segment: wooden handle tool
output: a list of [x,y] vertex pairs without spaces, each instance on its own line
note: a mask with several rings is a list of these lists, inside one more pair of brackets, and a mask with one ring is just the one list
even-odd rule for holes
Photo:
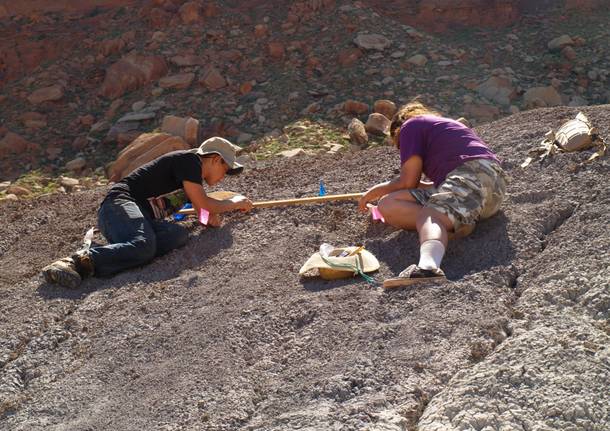
[[[289,206],[311,204],[339,201],[352,200],[357,200],[364,195],[362,193],[353,193],[349,194],[330,195],[322,196],[318,196],[301,198],[274,200],[253,202],[253,208],[268,208],[284,206]],[[195,209],[185,209],[178,212],[180,214],[190,215],[195,214]],[[226,194],[230,192],[222,192]]]

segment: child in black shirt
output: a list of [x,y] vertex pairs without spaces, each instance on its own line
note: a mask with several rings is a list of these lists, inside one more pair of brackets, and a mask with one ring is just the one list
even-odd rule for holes
[[207,139],[198,149],[168,153],[140,167],[118,182],[111,188],[102,203],[98,212],[98,226],[109,245],[82,250],[69,257],[61,259],[43,268],[42,272],[47,282],[71,288],[77,288],[84,278],[92,275],[107,276],[132,267],[139,266],[186,243],[188,235],[186,228],[162,219],[175,210],[166,195],[182,189],[198,214],[200,209],[206,209],[210,214],[208,225],[220,226],[220,213],[236,210],[249,211],[253,203],[242,195],[226,200],[217,200],[206,195],[201,182],[205,181],[210,187],[221,181],[225,175],[239,174],[244,169],[236,160],[236,155],[240,148],[219,137]]

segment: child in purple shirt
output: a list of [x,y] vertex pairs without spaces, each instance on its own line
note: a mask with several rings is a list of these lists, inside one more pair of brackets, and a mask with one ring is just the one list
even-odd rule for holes
[[[506,179],[497,157],[473,130],[458,121],[443,117],[418,102],[412,102],[402,107],[393,117],[390,130],[392,140],[400,151],[401,161],[400,176],[388,182],[377,184],[366,192],[359,202],[360,209],[366,212],[369,202],[379,199],[378,208],[387,223],[399,228],[418,230],[420,242],[420,259],[418,264],[411,265],[396,277],[384,281],[384,287],[398,287],[423,281],[444,280],[445,276],[440,266],[447,244],[449,233],[456,237],[470,234],[478,220],[490,217],[497,212],[504,198],[506,189]],[[433,182],[422,181],[422,173]]]

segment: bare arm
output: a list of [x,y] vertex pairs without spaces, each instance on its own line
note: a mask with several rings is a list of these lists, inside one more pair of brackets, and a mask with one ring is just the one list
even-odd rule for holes
[[202,208],[208,211],[212,214],[217,214],[237,210],[242,210],[246,211],[252,208],[252,204],[248,199],[237,201],[228,199],[226,200],[220,200],[212,198],[206,195],[202,185],[187,181],[183,181],[183,188],[187,196],[195,208],[197,215]]
[[407,160],[402,166],[401,169],[400,176],[389,181],[375,185],[365,193],[359,202],[359,207],[361,211],[366,211],[366,205],[368,202],[376,200],[388,194],[399,190],[417,188],[420,183],[422,172],[423,162],[421,157],[414,155]]

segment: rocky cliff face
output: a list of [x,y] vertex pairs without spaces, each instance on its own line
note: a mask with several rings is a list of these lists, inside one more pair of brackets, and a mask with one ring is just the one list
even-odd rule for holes
[[512,24],[524,14],[531,13],[541,13],[550,9],[562,8],[568,11],[589,11],[603,4],[603,0],[537,0],[533,1],[523,0],[463,0],[459,1],[445,0],[382,0],[367,0],[366,3],[374,7],[378,12],[392,17],[404,23],[430,31],[444,31],[456,26],[493,27],[501,27]]
[[73,13],[86,13],[98,8],[118,7],[133,4],[137,1],[135,0],[55,0],[51,1],[45,0],[30,0],[23,2],[18,2],[11,0],[0,0],[0,19],[17,15],[30,16],[52,12]]

